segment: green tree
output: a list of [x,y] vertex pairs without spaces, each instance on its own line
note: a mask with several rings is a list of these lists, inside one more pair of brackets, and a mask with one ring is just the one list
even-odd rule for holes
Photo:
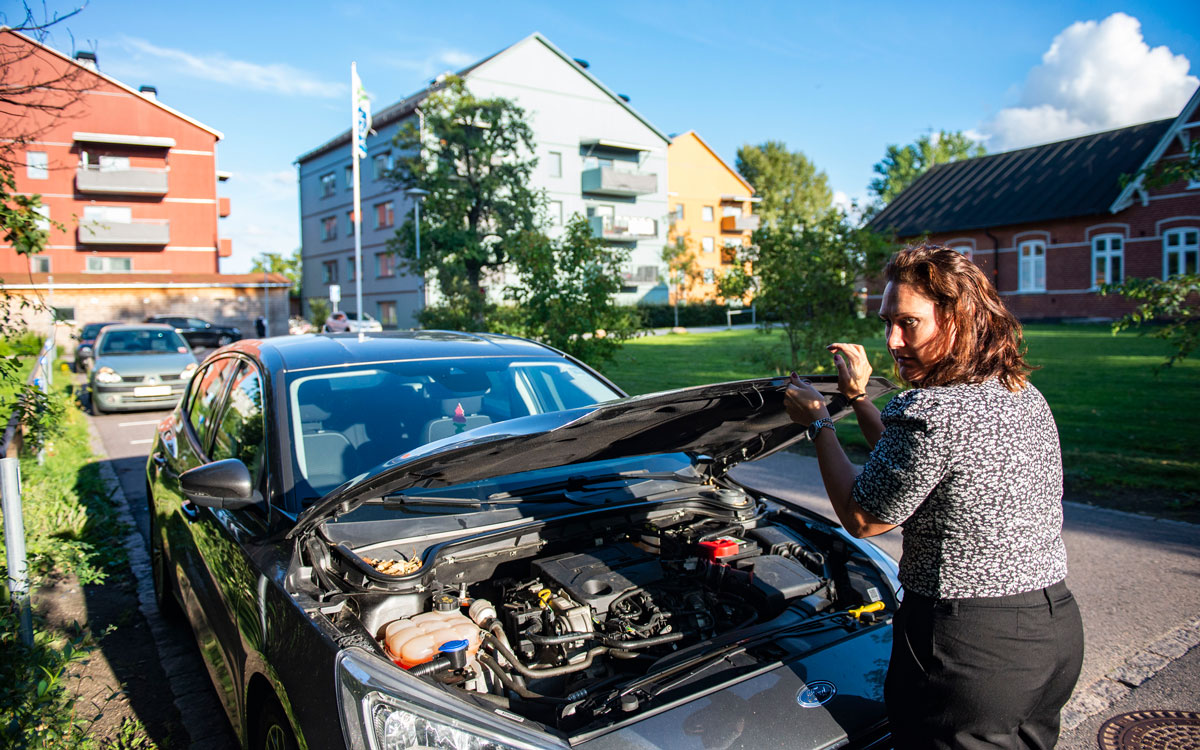
[[757,146],[747,144],[738,149],[735,168],[755,189],[762,201],[755,210],[765,224],[790,228],[796,224],[806,224],[816,221],[830,210],[833,196],[825,173],[817,168],[801,151],[790,152],[784,143],[777,141],[769,141]]
[[623,343],[639,329],[638,315],[632,307],[616,305],[613,297],[622,287],[621,267],[628,262],[628,252],[608,246],[594,235],[586,218],[576,214],[568,223],[560,239],[552,240],[537,232],[526,233],[510,250],[519,284],[508,287],[506,294],[516,305],[519,332],[555,347],[594,366],[611,359]]
[[829,362],[825,348],[829,343],[864,332],[867,323],[860,315],[862,278],[878,271],[892,247],[882,236],[852,224],[841,211],[835,209],[813,223],[792,231],[767,226],[756,232],[748,256],[759,282],[756,303],[763,314],[762,330],[768,331],[776,324],[783,329],[789,347],[788,363],[792,370],[818,369]]
[[986,151],[982,144],[975,142],[961,132],[941,130],[934,134],[923,135],[913,143],[905,146],[889,145],[883,159],[874,165],[873,170],[879,177],[871,181],[868,190],[877,197],[881,205],[886,205],[934,165],[985,155]]
[[418,315],[423,326],[439,325],[463,329],[484,329],[494,304],[487,300],[483,286],[502,270],[515,246],[526,241],[525,234],[536,229],[544,197],[529,185],[536,162],[532,130],[526,122],[524,109],[505,98],[478,98],[470,92],[461,78],[450,77],[442,88],[423,103],[425,132],[411,122],[399,130],[393,142],[411,155],[399,162],[390,179],[405,189],[418,188],[429,192],[421,211],[421,257],[417,259],[413,223],[410,218],[389,242],[389,248],[403,258],[411,273],[434,273],[443,302]]
[[701,271],[699,267],[693,241],[687,235],[677,237],[675,241],[664,246],[661,257],[667,267],[669,276],[667,280],[668,286],[674,293],[674,303],[677,307],[682,301],[687,299],[687,295],[693,286],[701,277]]
[[302,275],[302,260],[300,248],[296,248],[290,256],[285,256],[280,253],[264,253],[253,260],[251,273],[278,273],[287,277],[292,284],[289,294],[292,297],[299,297],[301,293]]

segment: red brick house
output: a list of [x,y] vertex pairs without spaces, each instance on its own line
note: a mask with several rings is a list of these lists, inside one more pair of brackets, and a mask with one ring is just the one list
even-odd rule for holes
[[[992,279],[1009,308],[1022,319],[1069,318],[1116,318],[1133,306],[1119,296],[1098,294],[1101,283],[1117,283],[1128,277],[1166,277],[1181,273],[1197,273],[1200,250],[1200,181],[1181,180],[1162,187],[1146,188],[1139,178],[1122,187],[1121,178],[1163,161],[1185,158],[1194,138],[1200,138],[1200,89],[1175,118],[937,166],[926,172],[872,220],[871,229],[894,233],[902,243],[924,237],[967,253]],[[868,306],[878,309],[880,289],[874,289]]]

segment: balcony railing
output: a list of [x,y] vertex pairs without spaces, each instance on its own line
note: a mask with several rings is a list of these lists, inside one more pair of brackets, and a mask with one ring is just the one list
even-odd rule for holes
[[756,231],[760,225],[760,217],[756,215],[741,215],[737,216],[723,216],[721,222],[721,230],[725,232],[733,232]]
[[596,167],[582,172],[581,189],[584,193],[622,197],[633,197],[650,194],[657,192],[657,175],[632,172],[619,171],[611,167]]
[[630,241],[641,239],[651,239],[658,236],[658,220],[648,217],[626,216],[594,216],[589,218],[593,236],[607,240]]
[[122,222],[107,220],[84,219],[79,224],[78,237],[80,244],[103,245],[166,245],[169,241],[170,232],[169,219],[135,219],[129,222]]
[[80,165],[77,170],[76,179],[76,188],[81,193],[107,194],[164,195],[168,192],[168,168],[142,168],[134,167],[122,169],[103,168],[98,165]]

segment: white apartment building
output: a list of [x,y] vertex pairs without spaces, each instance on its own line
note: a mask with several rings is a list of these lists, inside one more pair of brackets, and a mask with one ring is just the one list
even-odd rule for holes
[[[587,216],[597,237],[631,251],[619,303],[668,300],[661,255],[667,233],[667,149],[671,139],[632,108],[626,98],[608,88],[590,73],[586,62],[571,58],[536,32],[521,41],[458,72],[476,96],[509,98],[522,107],[533,132],[538,163],[532,186],[546,191],[551,237],[575,213]],[[415,117],[421,102],[437,89],[433,85],[375,114],[366,159],[361,165],[363,308],[389,327],[412,328],[419,306],[419,278],[406,274],[396,257],[388,254],[386,243],[412,212],[412,200],[381,177],[399,155],[392,141],[399,127]],[[342,286],[342,309],[353,310],[354,268],[350,134],[348,130],[298,158],[304,299],[327,296],[330,284]]]

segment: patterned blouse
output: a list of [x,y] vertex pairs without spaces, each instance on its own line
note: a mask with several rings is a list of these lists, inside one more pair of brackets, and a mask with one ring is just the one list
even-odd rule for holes
[[1059,440],[1054,418],[1042,394],[1031,385],[1013,394],[994,378],[984,383],[913,389],[896,395],[880,414],[885,429],[855,483],[852,496],[861,507],[886,523],[903,526],[903,550],[898,578],[907,590],[935,598],[1002,596],[1042,588],[1062,580],[1068,574],[1062,537],[1062,470]]

